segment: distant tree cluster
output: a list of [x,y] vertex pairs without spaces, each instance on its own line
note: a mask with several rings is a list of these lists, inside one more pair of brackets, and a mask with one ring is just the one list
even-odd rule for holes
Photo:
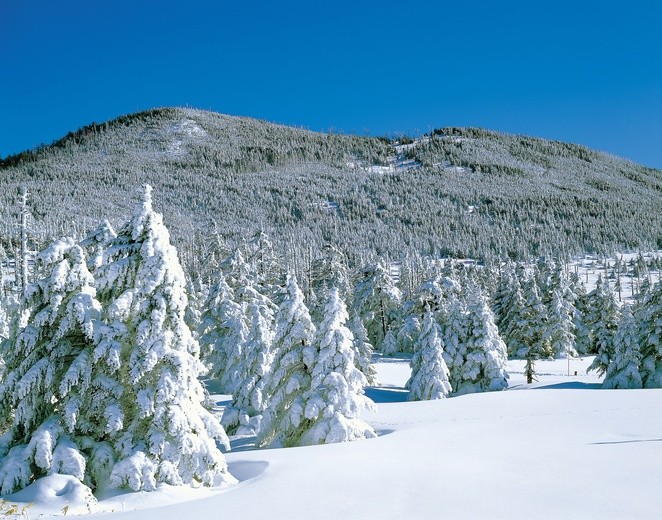
[[[660,202],[662,183],[661,172],[575,145],[472,129],[446,128],[419,139],[388,140],[336,134],[323,134],[241,118],[187,109],[158,109],[83,128],[48,147],[7,158],[0,163],[0,235],[8,257],[20,245],[12,215],[17,189],[26,185],[31,195],[33,249],[38,250],[60,235],[73,234],[80,238],[103,217],[117,227],[130,209],[125,193],[145,181],[156,187],[155,198],[162,205],[186,271],[206,275],[210,257],[224,258],[259,228],[271,237],[276,254],[301,264],[314,261],[326,243],[335,245],[352,268],[376,262],[379,258],[402,259],[413,250],[425,255],[473,258],[492,263],[509,258],[523,262],[542,255],[565,259],[575,254],[662,249]],[[405,168],[402,160],[413,161]]]

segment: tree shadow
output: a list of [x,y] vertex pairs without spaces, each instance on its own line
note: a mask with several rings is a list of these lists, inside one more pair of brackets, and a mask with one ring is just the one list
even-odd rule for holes
[[573,381],[540,386],[536,387],[535,390],[546,389],[569,389],[594,390],[598,390],[602,389],[602,383],[586,383]]
[[409,397],[409,390],[398,387],[365,387],[365,395],[371,399],[376,403],[388,403],[407,402]]
[[613,445],[620,444],[639,443],[658,442],[662,442],[662,438],[657,438],[655,439],[635,439],[631,440],[613,441],[609,441],[589,443],[589,445]]

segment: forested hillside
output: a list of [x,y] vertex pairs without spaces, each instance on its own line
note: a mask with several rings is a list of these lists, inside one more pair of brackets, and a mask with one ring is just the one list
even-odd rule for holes
[[34,250],[53,237],[74,233],[80,236],[106,217],[116,226],[133,204],[135,187],[147,182],[155,187],[155,204],[161,209],[187,268],[199,272],[212,254],[218,259],[261,229],[270,236],[276,250],[290,259],[295,254],[313,260],[328,242],[347,254],[351,264],[365,263],[378,256],[398,259],[412,252],[456,257],[525,259],[543,255],[565,257],[576,254],[662,248],[662,172],[580,146],[475,129],[444,128],[417,139],[394,140],[311,132],[254,120],[189,109],[165,108],[121,117],[113,121],[87,126],[52,144],[0,160],[1,240],[9,257],[17,238],[17,194],[20,186],[28,186]]

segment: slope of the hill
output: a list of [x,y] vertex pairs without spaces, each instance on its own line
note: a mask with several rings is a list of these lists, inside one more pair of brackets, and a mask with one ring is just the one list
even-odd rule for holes
[[353,259],[387,254],[395,258],[408,251],[480,258],[499,256],[521,257],[662,248],[662,172],[575,145],[473,129],[445,128],[412,142],[311,132],[254,120],[189,109],[167,108],[129,115],[110,122],[88,126],[50,145],[0,161],[0,235],[6,249],[15,230],[16,189],[25,184],[30,191],[35,233],[40,240],[71,232],[80,234],[106,217],[116,224],[126,220],[136,186],[146,182],[155,186],[155,200],[186,259],[205,257],[201,252],[215,246],[213,231],[230,247],[261,229],[269,233],[279,251],[315,251],[326,242],[333,242]]

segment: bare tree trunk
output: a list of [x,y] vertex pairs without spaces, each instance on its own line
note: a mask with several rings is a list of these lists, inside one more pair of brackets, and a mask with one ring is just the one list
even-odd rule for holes
[[27,218],[28,214],[27,201],[28,193],[26,188],[22,186],[20,193],[20,217],[21,239],[21,249],[20,254],[21,258],[20,273],[20,286],[21,294],[27,286],[29,276],[27,236]]

